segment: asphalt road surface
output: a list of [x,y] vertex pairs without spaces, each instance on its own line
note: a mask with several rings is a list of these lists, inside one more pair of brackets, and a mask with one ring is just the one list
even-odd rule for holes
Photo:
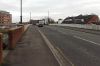
[[65,29],[60,27],[54,26],[43,26],[45,27],[41,27],[40,30],[46,35],[49,40],[53,45],[54,46],[58,48],[58,49],[64,54],[66,61],[67,59],[66,64],[68,60],[70,62],[72,66],[100,66],[100,35],[97,35],[83,32],[71,30],[69,29]]

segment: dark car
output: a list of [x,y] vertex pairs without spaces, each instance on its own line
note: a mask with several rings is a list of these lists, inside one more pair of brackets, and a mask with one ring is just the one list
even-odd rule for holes
[[43,24],[38,24],[38,27],[43,27]]

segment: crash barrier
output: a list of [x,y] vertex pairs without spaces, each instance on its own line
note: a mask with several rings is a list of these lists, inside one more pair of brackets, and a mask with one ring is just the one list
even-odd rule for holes
[[2,38],[3,36],[1,32],[0,34],[0,64],[4,63],[3,62],[3,45]]
[[100,25],[92,24],[52,24],[52,25],[65,26],[73,27],[80,28],[89,29],[96,30],[100,30]]
[[14,28],[9,30],[8,35],[9,33],[9,49],[14,49],[18,40],[19,40],[22,35],[24,31],[24,26],[20,26],[16,28]]

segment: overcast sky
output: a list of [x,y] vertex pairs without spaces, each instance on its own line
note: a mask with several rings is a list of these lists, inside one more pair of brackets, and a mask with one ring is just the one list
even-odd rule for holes
[[[73,16],[81,14],[89,14],[93,13],[99,15],[100,15],[100,0],[23,0],[23,21],[28,21],[30,17],[30,11],[32,14],[32,19],[40,19],[40,18],[48,16],[48,9],[50,13],[50,17],[55,19],[56,21],[58,18],[62,18],[63,19],[68,16]],[[13,18],[13,22],[19,22],[20,18],[19,20],[20,14],[20,0],[0,0],[0,10],[4,10],[10,12],[12,14]]]

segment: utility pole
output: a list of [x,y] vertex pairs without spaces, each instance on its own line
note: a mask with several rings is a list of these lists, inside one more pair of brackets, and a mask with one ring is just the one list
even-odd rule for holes
[[31,11],[30,13],[30,21],[31,19]]
[[20,24],[22,24],[22,0],[20,0]]
[[30,14],[30,21],[29,21],[31,24],[31,11]]
[[48,11],[48,24],[49,22],[49,9]]

